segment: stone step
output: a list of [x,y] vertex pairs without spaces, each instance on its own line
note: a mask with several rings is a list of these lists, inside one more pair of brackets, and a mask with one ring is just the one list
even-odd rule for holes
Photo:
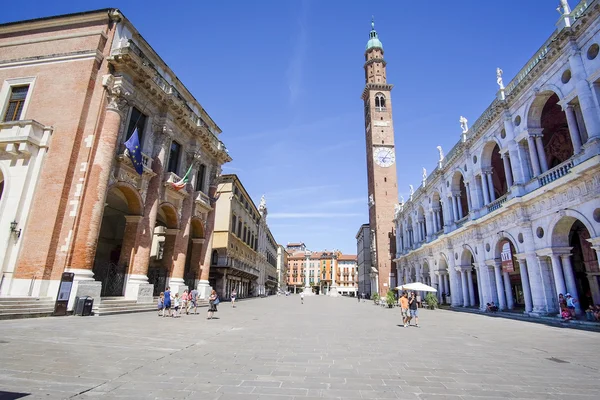
[[0,312],[0,320],[20,319],[29,318],[47,317],[52,316],[54,309],[33,312],[29,313],[24,313],[20,310],[15,312]]
[[31,302],[48,301],[54,303],[54,299],[51,297],[37,297],[19,296],[11,297],[13,296],[9,297],[0,297],[0,304],[18,302]]
[[30,307],[12,307],[0,308],[0,314],[19,313],[29,314],[34,313],[46,312],[50,312],[52,313],[54,309],[54,306],[52,305],[53,306],[35,307],[36,308]]
[[29,304],[24,304],[17,303],[13,304],[0,304],[0,312],[7,310],[38,310],[48,308],[54,309],[54,303]]

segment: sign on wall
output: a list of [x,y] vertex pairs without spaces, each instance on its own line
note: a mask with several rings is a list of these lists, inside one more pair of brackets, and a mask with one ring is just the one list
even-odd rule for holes
[[502,244],[501,259],[503,272],[514,272],[514,268],[511,248],[510,243],[509,241],[504,241]]

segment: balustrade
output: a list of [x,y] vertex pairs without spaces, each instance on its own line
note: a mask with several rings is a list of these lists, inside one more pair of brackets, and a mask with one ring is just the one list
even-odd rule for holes
[[538,179],[540,186],[544,186],[569,173],[574,164],[572,158],[566,161],[547,171],[539,176]]
[[488,213],[489,213],[498,209],[502,207],[502,204],[506,201],[508,197],[508,193],[502,196],[489,204],[487,206]]

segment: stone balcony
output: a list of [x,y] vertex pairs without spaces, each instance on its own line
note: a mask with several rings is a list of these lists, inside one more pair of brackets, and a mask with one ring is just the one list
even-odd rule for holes
[[194,194],[195,210],[195,214],[199,214],[208,212],[212,210],[213,209],[211,206],[210,202],[210,198],[208,195],[201,191],[196,191]]
[[28,157],[37,148],[48,147],[48,143],[54,128],[48,127],[34,120],[21,120],[19,121],[4,122],[0,123],[0,154],[9,154],[16,157]]
[[190,195],[187,191],[185,187],[178,190],[172,185],[182,180],[183,179],[173,172],[168,172],[164,174],[163,181],[166,189],[165,193],[178,199],[182,199]]

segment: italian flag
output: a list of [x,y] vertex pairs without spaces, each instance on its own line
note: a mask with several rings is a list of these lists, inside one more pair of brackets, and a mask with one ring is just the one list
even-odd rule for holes
[[193,163],[189,168],[184,176],[180,181],[176,182],[171,182],[173,188],[178,191],[184,188],[185,186],[189,181],[189,176],[191,172]]

